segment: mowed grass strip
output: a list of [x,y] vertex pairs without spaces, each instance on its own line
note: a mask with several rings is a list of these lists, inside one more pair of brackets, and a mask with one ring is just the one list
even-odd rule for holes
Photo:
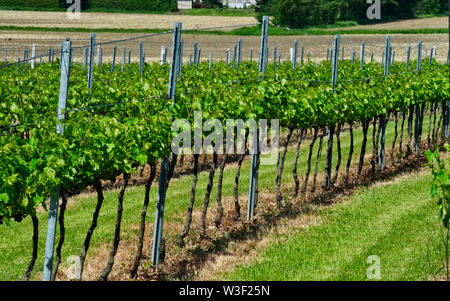
[[[21,280],[31,258],[32,246],[32,225],[30,217],[19,223],[12,222],[9,226],[5,225],[0,226],[0,280]],[[67,258],[72,255],[79,255],[87,231],[91,222],[96,203],[96,194],[83,194],[70,199],[65,215],[66,232],[64,245],[62,251],[62,268],[68,267]],[[117,210],[117,189],[104,192],[105,199],[101,210],[97,227],[94,232],[87,258],[95,256],[97,251],[106,244],[111,243],[114,236],[114,228]],[[167,193],[167,198],[165,210],[165,220],[183,223],[185,215],[189,202],[192,179],[191,175],[172,180]],[[144,187],[129,187],[125,194],[123,208],[121,239],[126,240],[137,237],[139,229],[140,215],[144,197]],[[39,223],[39,251],[33,275],[38,280],[43,269],[45,238],[47,227],[47,213],[38,213]],[[259,173],[259,185],[261,193],[275,190],[276,165],[268,166],[261,165]],[[236,165],[230,165],[225,169],[223,184],[223,197],[229,197],[234,195],[234,181],[236,170]],[[282,181],[284,190],[293,182],[292,173],[293,162],[295,157],[295,148],[290,148],[286,158]],[[208,180],[208,172],[199,173],[196,194],[195,209],[201,208]],[[247,195],[249,184],[250,162],[247,158],[242,167],[239,190],[240,195]],[[298,167],[298,172],[301,182],[305,173],[310,141],[306,140],[302,144]],[[151,191],[151,201],[149,205],[147,219],[147,227],[153,227],[154,216],[157,196],[157,183],[155,182]],[[344,171],[350,146],[350,136],[348,132],[342,132],[341,137],[342,158],[341,175]],[[358,162],[362,139],[362,133],[360,128],[354,130],[354,143],[353,166]],[[394,135],[394,121],[389,121],[386,132],[386,154],[389,155]],[[319,162],[319,172],[317,185],[323,184],[324,178],[323,174],[327,139],[324,136],[322,152],[322,156]],[[210,206],[216,206],[215,198],[217,194],[217,171],[211,197]],[[372,125],[369,130],[366,155],[372,154]],[[319,142],[319,138],[315,145],[311,163],[312,173],[314,172],[316,155]],[[334,138],[333,159],[333,173],[337,158],[337,142]],[[427,116],[424,118],[423,133],[427,133],[429,120]],[[406,125],[403,137],[404,142],[403,150],[407,141]],[[149,246],[150,237],[146,237],[146,246]],[[388,155],[386,162],[390,165],[391,159]],[[370,166],[370,161],[366,160],[365,166]],[[56,244],[60,235],[57,231]],[[309,183],[313,182],[311,173]],[[240,212],[244,217],[246,212]]]
[[261,251],[261,255],[247,266],[239,266],[222,276],[224,280],[330,280],[341,281],[345,280],[358,281],[368,280],[367,270],[373,263],[367,263],[368,257],[372,255],[380,256],[381,280],[429,280],[443,258],[442,240],[444,233],[439,221],[437,207],[429,195],[431,177],[426,170],[423,172],[402,177],[386,185],[377,185],[363,189],[336,206],[322,209],[318,213],[322,221],[321,225],[302,228],[282,242],[271,245]]

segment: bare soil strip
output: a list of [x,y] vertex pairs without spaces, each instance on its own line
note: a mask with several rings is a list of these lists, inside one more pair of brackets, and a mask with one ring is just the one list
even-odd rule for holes
[[[47,53],[49,48],[59,49],[66,37],[70,37],[74,47],[89,45],[89,33],[12,31],[0,31],[0,48],[8,49],[8,61],[14,61],[23,56],[24,49],[30,49],[33,43],[37,43],[37,54]],[[272,52],[275,44],[281,49],[282,61],[289,60],[289,48],[293,47],[294,40],[297,39],[305,48],[305,61],[309,53],[311,60],[317,61],[326,59],[327,49],[332,47],[333,36],[275,36],[269,37],[269,64],[273,59]],[[390,39],[394,48],[396,61],[405,60],[407,47],[413,46],[411,56],[414,60],[416,56],[416,46],[419,40],[423,41],[424,49],[429,51],[433,45],[437,47],[436,58],[441,62],[446,62],[447,56],[449,37],[445,34],[393,34]],[[225,60],[227,49],[232,49],[240,36],[182,35],[185,43],[184,52],[184,61],[189,62],[189,55],[193,53],[193,43],[197,42],[202,51],[201,56],[202,61],[208,60],[209,50],[213,50],[213,60]],[[385,35],[380,34],[376,35],[341,35],[341,42],[345,50],[345,58],[350,59],[351,49],[355,49],[358,59],[361,42],[366,41],[366,62],[370,60],[371,53],[375,53],[373,59],[380,62],[385,43]],[[146,61],[157,61],[160,57],[161,46],[171,46],[171,35],[167,34],[143,39],[146,58]],[[256,61],[260,38],[256,36],[245,36],[243,40],[243,60],[250,60],[250,50],[253,50],[253,60]],[[119,49],[116,63],[120,63],[121,52],[124,47],[132,51],[132,62],[138,62],[139,40],[117,43]],[[131,33],[96,33],[96,42],[102,42],[139,36],[141,34]],[[111,63],[114,44],[103,46],[103,63]],[[81,63],[84,49],[76,49],[74,53],[74,61]]]

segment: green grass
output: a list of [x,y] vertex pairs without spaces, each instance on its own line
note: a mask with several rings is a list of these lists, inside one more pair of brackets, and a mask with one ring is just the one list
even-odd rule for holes
[[[13,223],[8,226],[0,225],[0,280],[21,280],[31,257],[31,248],[32,226],[30,218],[26,218],[22,223]],[[91,221],[96,202],[96,195],[92,195],[75,197],[74,203],[66,212],[65,218],[66,230],[66,239],[63,249],[63,266],[67,265],[65,261],[70,255],[79,255],[84,238]],[[107,191],[105,195],[105,200],[100,214],[98,226],[93,235],[88,256],[95,256],[96,249],[105,244],[112,242],[116,215],[117,197],[117,191]],[[165,212],[165,221],[176,221],[183,222],[186,210],[188,206],[191,186],[191,176],[186,176],[173,180],[167,192],[167,198]],[[139,227],[131,227],[139,224],[144,192],[144,187],[130,187],[125,194],[122,228],[122,239],[126,240],[137,236]],[[45,237],[47,225],[47,214],[39,212],[38,217],[40,221],[39,236],[39,253],[33,276],[38,277],[43,265]],[[275,185],[276,166],[261,166],[259,173],[259,183],[260,191],[274,191]],[[230,166],[225,170],[223,188],[223,197],[233,195],[235,170],[235,166]],[[208,180],[208,173],[204,172],[199,175],[195,205],[197,209],[201,208]],[[290,149],[287,155],[282,181],[285,185],[293,181],[291,173],[296,150]],[[246,195],[248,190],[250,163],[247,159],[242,166],[239,191],[241,195]],[[306,170],[309,143],[303,142],[299,161],[298,172],[302,178]],[[157,189],[156,182],[151,191],[151,201],[148,211],[147,221],[152,224],[154,217]],[[343,161],[341,168],[345,166],[349,148],[350,138],[348,133],[342,133],[341,142]],[[386,153],[389,155],[394,133],[394,123],[389,121],[386,134]],[[353,159],[353,163],[357,163],[362,137],[361,129],[354,132],[355,148]],[[211,200],[211,206],[215,206],[216,185],[214,185]],[[425,117],[423,133],[427,133],[429,119]],[[369,137],[366,154],[371,154],[372,144]],[[318,167],[321,173],[324,169],[324,154]],[[146,237],[145,248],[149,251],[151,238]],[[333,157],[335,163],[337,158],[336,143],[336,138]],[[323,184],[323,175],[319,175],[318,180],[318,185]],[[323,146],[323,155],[326,149],[326,137]],[[312,165],[313,169],[316,156],[314,152]],[[405,126],[404,142],[407,136]],[[318,148],[317,142],[313,150]],[[365,162],[366,167],[371,162]],[[391,162],[389,156],[387,162]]]
[[301,229],[281,243],[273,244],[262,251],[257,260],[248,266],[240,266],[222,276],[227,280],[309,280],[360,281],[367,280],[367,258],[372,255],[379,256],[381,264],[381,279],[386,281],[395,280],[430,280],[429,263],[436,269],[443,255],[441,245],[443,234],[435,202],[429,195],[431,176],[423,174],[409,176],[405,179],[387,185],[364,189],[334,208],[322,209],[319,214],[323,221],[322,225]]

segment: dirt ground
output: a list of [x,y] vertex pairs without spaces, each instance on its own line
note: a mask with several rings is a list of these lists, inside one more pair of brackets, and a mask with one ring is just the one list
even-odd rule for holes
[[[7,49],[7,55],[8,61],[14,61],[23,56],[24,49],[30,49],[33,43],[37,43],[37,54],[44,54],[43,60],[49,59],[44,56],[50,48],[59,49],[62,42],[69,36],[74,46],[83,46],[89,44],[89,33],[68,33],[46,32],[14,31],[0,31],[0,57],[3,62],[4,53],[2,49]],[[269,45],[270,51],[269,62],[273,61],[273,49],[276,44],[281,51],[282,60],[289,60],[289,48],[293,46],[295,38],[299,41],[299,45],[305,45],[305,61],[309,53],[311,59],[316,61],[325,59],[327,55],[327,49],[332,47],[333,36],[275,36],[269,37]],[[437,46],[437,59],[443,63],[447,58],[449,40],[447,34],[392,34],[391,40],[395,53],[395,60],[405,60],[407,47],[412,46],[412,58],[416,57],[416,45],[420,39],[423,43],[423,48],[428,54],[432,46]],[[189,55],[193,53],[193,43],[197,42],[202,51],[201,60],[207,60],[209,56],[209,49],[213,50],[213,60],[226,60],[226,48],[232,50],[239,37],[235,36],[218,36],[186,34],[182,36],[184,40],[184,61],[189,62]],[[111,62],[114,44],[118,46],[117,63],[119,63],[123,48],[131,50],[132,62],[138,62],[139,42],[144,41],[146,61],[152,61],[159,60],[161,46],[170,46],[172,37],[169,33],[165,35],[157,36],[103,46],[103,63]],[[344,53],[346,58],[351,58],[351,49],[355,49],[357,58],[359,58],[361,41],[366,41],[366,61],[370,60],[371,53],[375,54],[373,59],[380,62],[385,43],[385,35],[342,35],[341,42],[345,48]],[[256,36],[247,36],[243,38],[243,60],[250,60],[250,51],[253,50],[253,60],[256,60],[260,42],[260,38]],[[96,43],[139,36],[141,34],[120,33],[96,33]],[[83,49],[75,49],[74,61],[81,62],[83,54]]]

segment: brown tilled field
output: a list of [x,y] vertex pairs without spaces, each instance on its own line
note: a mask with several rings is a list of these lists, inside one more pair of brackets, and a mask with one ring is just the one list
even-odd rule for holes
[[[23,56],[24,49],[30,49],[33,43],[37,43],[37,54],[46,53],[50,47],[58,49],[67,36],[73,41],[73,46],[81,46],[89,44],[89,33],[68,33],[46,32],[14,31],[1,31],[0,36],[0,49],[6,47],[9,61],[14,61]],[[413,46],[412,57],[416,55],[416,45],[419,40],[423,41],[424,49],[430,51],[432,46],[437,46],[437,59],[442,62],[446,60],[449,40],[447,34],[393,34],[390,39],[394,48],[396,60],[404,60],[407,46]],[[299,39],[299,45],[305,45],[305,60],[309,52],[312,60],[321,60],[326,58],[328,48],[332,47],[333,36],[329,36],[269,36],[269,47],[271,51],[276,44],[281,50],[283,60],[289,60],[289,48],[293,47],[294,39]],[[184,52],[184,60],[188,62],[189,56],[193,51],[193,43],[197,42],[202,51],[202,59],[206,60],[209,56],[209,49],[213,50],[215,60],[224,60],[226,56],[226,49],[230,47],[231,51],[239,36],[222,36],[185,34],[183,38],[185,43]],[[375,60],[381,60],[385,42],[385,35],[343,35],[340,40],[345,49],[344,56],[350,58],[352,47],[355,51],[358,59],[361,41],[366,41],[366,60],[370,60],[370,55],[373,51]],[[146,57],[147,61],[159,60],[161,46],[171,46],[172,35],[168,34],[143,39]],[[250,50],[253,49],[253,60],[257,57],[259,46],[260,38],[256,36],[245,36],[243,40],[243,59],[248,60],[250,56]],[[124,47],[132,51],[132,61],[137,62],[138,56],[139,39],[123,43],[117,43],[118,49],[117,63]],[[102,42],[119,39],[123,39],[140,35],[135,33],[96,33],[97,42]],[[103,62],[111,62],[113,44],[103,46]],[[80,62],[82,58],[82,49],[75,49],[74,60]],[[270,62],[273,57],[272,53],[269,57]]]
[[[172,28],[174,21],[182,22],[184,28],[196,28],[257,23],[254,17],[234,17],[200,16],[168,15],[144,14],[101,13],[82,13],[80,20],[72,20],[68,19],[65,12],[45,12],[23,11],[0,11],[0,26],[18,26],[57,27],[68,28],[72,27],[83,28],[125,28],[129,29],[162,28]],[[448,27],[448,17],[438,17],[434,18],[426,18],[400,21],[371,25],[367,25],[342,28],[343,30],[360,28],[367,29],[412,29],[435,28],[444,28]]]
[[82,13],[80,19],[68,19],[65,12],[44,12],[22,11],[0,11],[0,26],[22,26],[51,27],[71,28],[69,27],[82,28],[117,28],[136,29],[161,28],[165,29],[172,28],[175,21],[182,22],[184,28],[197,28],[258,23],[254,17],[239,17],[197,16],[164,15],[148,14],[132,14],[110,13]]

